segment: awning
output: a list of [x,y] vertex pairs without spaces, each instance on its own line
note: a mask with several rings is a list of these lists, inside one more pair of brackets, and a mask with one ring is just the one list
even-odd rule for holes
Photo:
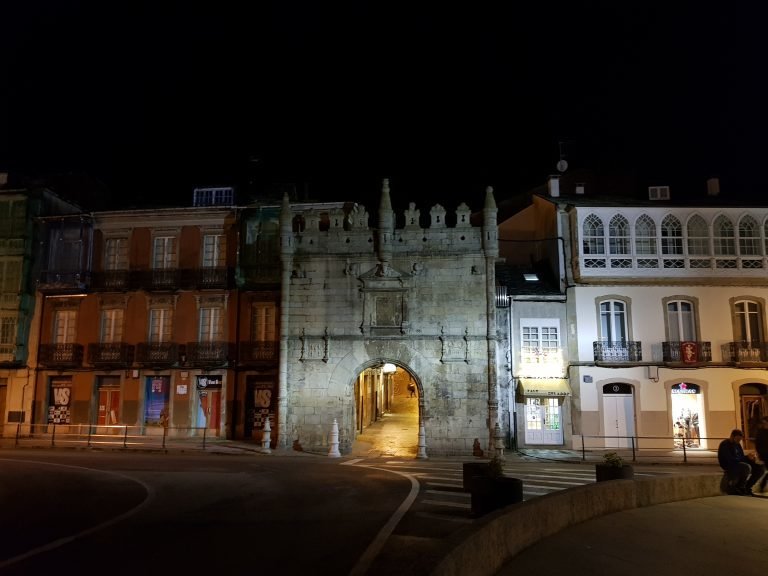
[[566,396],[572,394],[567,379],[563,378],[520,378],[519,383],[523,390],[524,395],[529,396]]

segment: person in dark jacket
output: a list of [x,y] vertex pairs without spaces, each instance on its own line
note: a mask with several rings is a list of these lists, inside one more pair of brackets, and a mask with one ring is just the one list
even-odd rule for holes
[[722,441],[718,448],[718,461],[728,478],[728,494],[752,495],[752,487],[762,475],[763,467],[745,455],[740,443],[743,438],[743,431],[734,428],[728,438]]
[[[760,423],[760,427],[755,437],[755,449],[758,457],[764,467],[768,466],[768,417],[762,417]],[[760,481],[759,491],[764,493],[768,477],[768,473],[765,473]]]

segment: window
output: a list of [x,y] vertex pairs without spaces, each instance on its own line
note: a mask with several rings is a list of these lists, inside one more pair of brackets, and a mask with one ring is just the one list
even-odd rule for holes
[[0,320],[0,347],[4,348],[8,345],[15,345],[16,341],[17,320],[17,316],[3,316]]
[[121,270],[126,270],[128,267],[128,242],[127,238],[107,238],[105,241],[104,264],[104,269],[108,271]]
[[276,306],[272,303],[258,303],[253,305],[251,316],[251,340],[261,342],[268,342],[275,341],[276,337]]
[[69,344],[74,342],[76,334],[77,310],[58,310],[55,312],[53,332],[53,344]]
[[630,253],[630,244],[629,225],[627,219],[620,215],[616,215],[611,219],[609,229],[609,238],[610,254],[622,255],[626,255]]
[[760,255],[760,241],[759,228],[757,222],[751,216],[746,216],[739,221],[739,254],[743,256],[753,256]]
[[616,300],[606,300],[599,303],[600,315],[600,337],[603,342],[612,343],[624,343],[627,339],[626,303]]
[[149,335],[149,342],[154,344],[163,343],[167,343],[171,341],[172,333],[172,320],[173,318],[172,309],[168,308],[155,308],[150,310]]
[[583,248],[584,254],[601,255],[605,255],[604,234],[604,229],[603,224],[600,218],[592,214],[585,219],[583,225]]
[[668,215],[663,219],[661,227],[661,240],[662,254],[667,255],[683,255],[683,242],[682,227],[680,221],[674,216]]
[[17,295],[21,289],[21,282],[22,258],[11,258],[13,259],[0,260],[0,293]]
[[726,217],[721,215],[715,221],[713,226],[714,238],[714,253],[717,255],[735,255],[735,236],[733,223]]
[[223,328],[223,320],[222,309],[217,307],[204,307],[199,309],[199,342],[216,342],[222,340]]
[[124,313],[123,309],[114,308],[102,310],[101,314],[100,335],[100,342],[106,344],[118,343],[122,340],[123,332],[123,323]]
[[698,215],[694,215],[688,222],[688,251],[689,255],[709,255],[709,237],[707,224],[702,217]]
[[0,202],[0,237],[7,238],[17,238],[23,236],[26,222],[26,199],[15,199],[17,200],[5,201]]
[[696,333],[694,311],[694,307],[692,302],[684,300],[667,301],[667,317],[668,339],[671,342],[696,341]]
[[758,343],[763,340],[762,333],[762,316],[759,304],[755,301],[743,300],[734,302],[734,307],[736,334],[736,338],[741,341],[749,343]]
[[637,220],[635,226],[635,250],[637,255],[642,255],[657,254],[656,226],[654,221],[647,215],[641,215]]
[[203,236],[202,265],[205,268],[223,267],[225,260],[225,239],[224,235],[218,234],[207,234]]
[[557,321],[549,321],[542,319],[521,319],[521,362],[526,363],[549,363],[555,361],[559,352],[559,326]]
[[167,269],[176,268],[176,238],[172,236],[159,236],[154,238],[153,243],[153,250],[152,267],[155,269]]

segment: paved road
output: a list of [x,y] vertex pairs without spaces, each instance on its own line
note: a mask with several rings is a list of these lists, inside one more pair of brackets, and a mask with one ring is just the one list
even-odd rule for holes
[[292,457],[146,454],[17,451],[0,454],[0,496],[3,531],[0,549],[0,574],[78,573],[85,574],[135,575],[150,572],[154,574],[251,574],[263,571],[284,574],[348,574],[364,556],[378,534],[412,490],[408,478],[377,470],[340,466],[338,461],[308,457]]

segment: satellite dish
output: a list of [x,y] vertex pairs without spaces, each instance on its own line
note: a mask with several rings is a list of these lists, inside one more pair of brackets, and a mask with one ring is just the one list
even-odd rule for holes
[[560,172],[564,172],[566,171],[568,167],[568,162],[564,159],[560,159],[556,165],[557,170]]

